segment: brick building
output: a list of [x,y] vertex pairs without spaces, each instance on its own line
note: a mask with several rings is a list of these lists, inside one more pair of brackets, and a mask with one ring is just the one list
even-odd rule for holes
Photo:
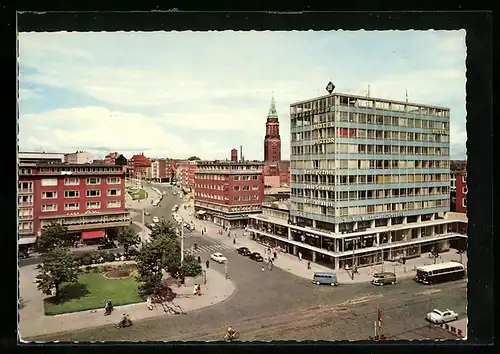
[[147,179],[148,175],[148,169],[151,165],[151,161],[143,153],[132,156],[128,161],[128,168],[130,172],[131,177],[136,178]]
[[170,182],[172,181],[173,172],[177,166],[178,160],[172,159],[159,158],[155,158],[151,160],[151,180],[159,183]]
[[93,163],[93,156],[91,153],[83,151],[76,151],[75,153],[71,153],[65,154],[64,162],[66,163],[73,164],[89,164]]
[[42,227],[51,223],[61,223],[67,226],[70,232],[81,234],[83,240],[101,238],[105,236],[114,237],[120,227],[130,224],[130,217],[125,208],[125,186],[124,169],[120,166],[89,164],[65,164],[60,161],[47,159],[34,159],[30,161],[19,159],[18,213],[19,223],[19,245],[28,245],[36,243],[36,237],[40,236]]
[[115,160],[117,159],[119,155],[118,152],[112,152],[106,155],[104,160],[106,164],[115,164]]
[[199,161],[197,171],[195,175],[195,210],[197,217],[212,221],[217,224],[226,227],[235,227],[246,225],[249,214],[260,213],[264,196],[264,188],[261,162],[244,162],[216,161],[212,162],[206,161]]
[[467,195],[468,191],[467,186],[467,172],[463,171],[455,173],[456,183],[455,202],[454,211],[460,213],[467,213]]
[[195,180],[195,175],[197,168],[197,161],[181,160],[178,164],[176,169],[179,183],[182,187],[190,189],[194,188]]

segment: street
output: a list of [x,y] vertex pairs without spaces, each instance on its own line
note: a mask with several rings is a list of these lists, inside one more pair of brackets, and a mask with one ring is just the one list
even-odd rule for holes
[[[455,310],[462,317],[466,316],[466,280],[427,286],[415,282],[411,279],[404,279],[393,285],[378,288],[369,283],[346,284],[335,287],[314,285],[310,280],[298,277],[279,268],[261,271],[261,264],[239,255],[229,247],[200,234],[200,230],[190,232],[185,229],[184,247],[186,252],[202,258],[203,265],[212,253],[221,252],[228,260],[228,274],[236,288],[233,296],[224,302],[202,310],[198,310],[181,317],[161,317],[136,321],[133,327],[118,331],[113,326],[101,327],[68,333],[54,334],[37,338],[37,340],[150,340],[173,341],[220,340],[229,325],[241,333],[240,340],[361,340],[373,335],[378,305],[382,313],[383,325],[382,332],[391,339],[454,339],[451,334],[428,324],[424,316],[434,308]],[[170,220],[172,206],[180,203],[176,197],[166,194],[160,207],[149,208],[152,215]],[[210,268],[224,274],[224,265],[210,261]],[[196,250],[192,249],[195,242],[198,246]]]

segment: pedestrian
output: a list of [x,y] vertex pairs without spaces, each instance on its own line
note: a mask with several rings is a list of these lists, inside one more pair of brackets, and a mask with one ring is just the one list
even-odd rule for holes
[[311,264],[309,260],[307,263],[307,269],[310,270],[311,268]]
[[198,263],[202,264],[201,263],[201,258],[202,257],[198,256]]
[[273,256],[274,256],[273,259],[274,261],[277,257],[277,253],[275,250]]
[[302,254],[300,251],[298,254],[299,261],[303,260],[302,259]]
[[264,272],[265,270],[265,269],[263,265],[262,264],[261,271]]
[[152,300],[151,297],[148,297],[147,300],[147,306],[148,310],[153,310]]
[[236,238],[233,238],[233,244],[236,244]]
[[193,295],[196,295],[197,293],[198,288],[198,284],[195,284],[194,287],[193,291]]
[[204,227],[204,231],[206,234],[207,230],[206,227]]
[[209,266],[209,261],[207,258],[205,265],[206,263],[206,267],[208,270]]

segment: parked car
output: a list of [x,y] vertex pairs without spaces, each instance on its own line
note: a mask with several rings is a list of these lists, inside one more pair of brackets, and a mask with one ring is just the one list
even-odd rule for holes
[[336,273],[330,272],[315,272],[313,276],[313,280],[312,282],[317,285],[321,285],[324,284],[333,286],[337,286],[338,282]]
[[193,212],[191,210],[189,213],[189,216],[192,216],[193,214]]
[[395,284],[396,282],[396,274],[391,272],[379,272],[381,273],[376,273],[374,274],[371,282],[373,285],[377,285],[381,286],[389,284]]
[[158,223],[159,222],[159,218],[156,216],[154,217],[152,218],[154,219],[152,219],[154,223]]
[[249,258],[257,262],[263,262],[264,258],[262,257],[260,253],[256,252],[249,254]]
[[448,309],[444,311],[439,311],[441,310],[434,309],[434,310],[426,315],[426,319],[431,322],[437,324],[445,323],[448,322],[453,321],[458,319],[458,314],[452,310]]
[[245,256],[248,256],[253,253],[246,247],[241,247],[237,249],[238,254]]
[[152,214],[148,211],[144,211],[144,215],[146,216],[150,216]]
[[227,261],[227,258],[221,253],[215,253],[211,255],[210,258],[211,259],[216,262],[221,263],[223,263]]
[[110,242],[108,242],[104,244],[98,246],[98,250],[112,249],[117,248],[116,244],[112,241]]

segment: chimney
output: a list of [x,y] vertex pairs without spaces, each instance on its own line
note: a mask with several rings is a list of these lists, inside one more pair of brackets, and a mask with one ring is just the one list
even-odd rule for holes
[[237,149],[234,149],[234,147],[231,151],[231,162],[235,163],[238,162],[238,153]]
[[240,160],[243,161],[242,144],[241,146],[240,144]]

